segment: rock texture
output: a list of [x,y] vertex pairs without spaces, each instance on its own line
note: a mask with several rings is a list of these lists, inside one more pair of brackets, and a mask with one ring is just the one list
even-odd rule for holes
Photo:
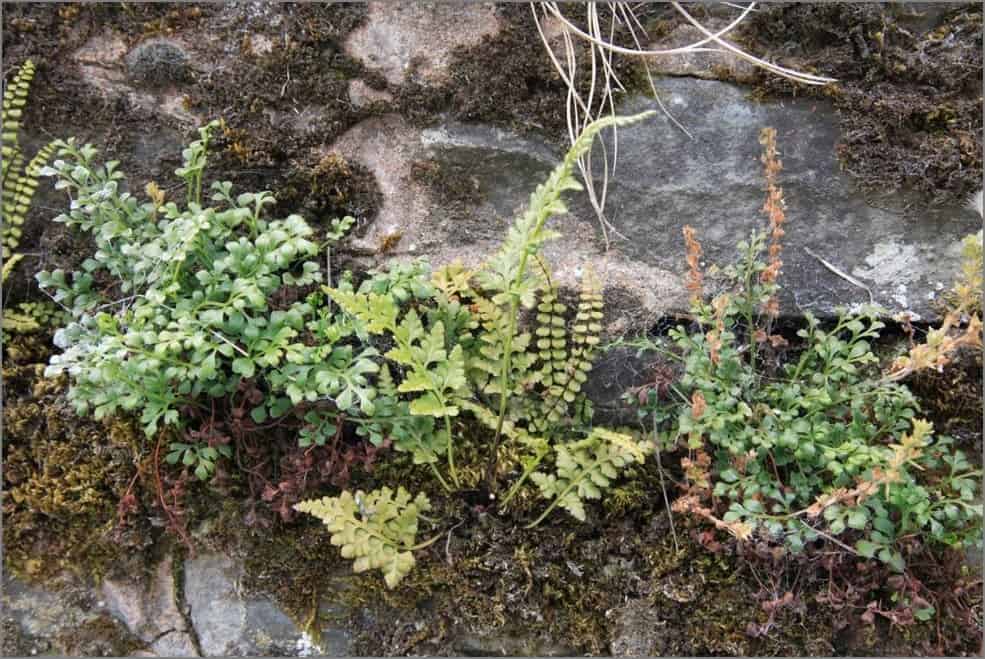
[[158,564],[149,575],[130,575],[126,578],[106,578],[101,585],[101,592],[109,610],[124,623],[129,630],[147,644],[150,650],[161,656],[198,656],[194,631],[179,607],[173,568],[173,560],[169,555]]
[[[839,168],[835,146],[839,133],[832,110],[821,100],[786,99],[781,103],[750,102],[743,88],[724,82],[677,78],[661,80],[656,86],[666,106],[691,133],[691,138],[662,116],[639,128],[619,132],[619,164],[610,184],[607,210],[616,229],[627,239],[616,244],[632,261],[679,272],[684,254],[681,227],[686,224],[694,226],[709,263],[727,264],[735,255],[735,243],[766,224],[762,213],[764,186],[758,138],[761,127],[774,126],[783,167],[779,181],[785,192],[787,222],[783,258],[784,305],[786,313],[832,313],[836,307],[869,303],[869,293],[835,271],[851,275],[871,291],[873,300],[892,312],[911,311],[926,318],[935,315],[930,303],[936,292],[949,285],[957,268],[960,238],[980,228],[981,218],[972,210],[959,207],[910,208],[906,194],[869,197],[859,193]],[[621,113],[657,108],[654,100],[637,95],[622,104]]]
[[277,606],[265,598],[246,595],[241,591],[242,565],[228,557],[209,553],[186,561],[183,567],[184,578],[183,585],[190,618],[197,632],[202,654],[206,656],[247,655],[281,656],[294,655],[307,646],[302,634],[291,619]]
[[345,44],[345,51],[368,67],[380,70],[390,84],[397,85],[410,81],[432,84],[440,83],[447,78],[450,55],[456,47],[476,44],[485,36],[495,34],[500,27],[493,4],[457,4],[402,2],[374,2],[369,5],[370,14],[368,22],[350,35]]
[[[383,207],[356,246],[371,253],[387,236],[400,235],[398,246],[384,255],[388,259],[425,258],[436,267],[457,259],[475,267],[496,250],[516,214],[523,211],[535,186],[546,178],[563,154],[548,143],[491,126],[450,122],[424,129],[411,126],[396,114],[366,120],[348,132],[329,149],[368,168],[375,176],[383,196]],[[563,286],[576,288],[585,267],[593,267],[605,285],[611,311],[607,316],[608,330],[613,333],[646,326],[661,314],[684,303],[685,292],[678,268],[662,268],[628,258],[620,248],[605,252],[596,234],[596,217],[585,207],[552,221],[563,237],[549,244],[546,253],[555,279]],[[383,258],[366,260],[367,265],[381,263]]]
[[68,575],[63,576],[49,588],[25,584],[8,576],[3,577],[2,610],[2,632],[0,636],[0,650],[3,656],[54,655],[97,656],[154,655],[154,651],[138,638],[128,632],[126,627],[107,607],[107,603],[88,587]]

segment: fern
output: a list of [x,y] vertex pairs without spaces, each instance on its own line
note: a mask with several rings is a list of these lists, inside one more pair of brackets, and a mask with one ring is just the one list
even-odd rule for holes
[[598,120],[586,127],[567,153],[563,161],[551,174],[545,183],[538,185],[532,194],[527,211],[520,216],[509,231],[503,246],[476,276],[481,285],[492,294],[492,302],[500,306],[509,306],[506,312],[507,324],[505,331],[497,333],[495,340],[501,342],[499,375],[500,389],[499,419],[495,435],[493,455],[495,457],[501,437],[502,425],[505,420],[510,392],[508,388],[514,351],[513,343],[517,337],[517,317],[521,305],[528,309],[534,306],[537,292],[542,286],[542,279],[527,268],[529,256],[540,252],[546,242],[558,236],[557,232],[544,228],[549,217],[567,212],[567,208],[560,196],[566,191],[583,189],[573,175],[573,169],[578,160],[589,151],[597,134],[607,127],[630,125],[652,115],[654,110],[627,117],[609,116]]
[[[459,415],[459,409],[455,402],[465,391],[468,383],[465,376],[465,361],[462,347],[458,344],[450,351],[445,350],[445,330],[442,322],[438,321],[426,330],[418,312],[413,308],[398,320],[400,311],[392,295],[356,292],[326,288],[326,290],[345,312],[354,316],[364,324],[368,332],[375,334],[386,334],[392,337],[396,345],[383,356],[406,368],[405,376],[397,388],[397,392],[418,394],[410,402],[408,408],[411,415],[428,416],[444,419],[445,438],[440,441],[446,445],[449,470],[453,484],[459,485],[455,464],[450,418]],[[428,457],[420,461],[433,462]]]
[[430,502],[424,494],[418,494],[412,501],[411,496],[403,487],[399,488],[395,496],[390,488],[385,487],[368,493],[357,491],[355,496],[344,490],[340,496],[300,502],[294,506],[297,511],[310,514],[322,520],[332,534],[330,543],[341,548],[343,558],[354,559],[353,571],[358,573],[379,568],[389,589],[395,587],[415,565],[413,551],[424,548],[435,541],[437,537],[415,545],[419,515],[430,510]]
[[531,528],[540,523],[555,507],[559,505],[580,521],[585,521],[584,499],[600,499],[602,490],[607,489],[626,467],[634,463],[643,463],[645,458],[645,446],[628,435],[602,428],[594,428],[584,440],[556,446],[556,474],[532,473],[531,478],[538,486],[544,498],[551,500],[551,504],[537,519],[526,527]]
[[4,91],[2,111],[2,169],[0,173],[0,183],[3,189],[2,198],[2,251],[4,260],[10,258],[18,246],[22,235],[22,227],[37,188],[41,168],[53,154],[56,147],[54,142],[47,144],[24,166],[25,157],[19,145],[21,122],[35,68],[32,60],[27,60],[21,67],[13,80]]
[[590,269],[583,278],[577,314],[574,324],[569,328],[564,317],[566,306],[558,302],[556,288],[550,287],[538,307],[537,349],[540,362],[539,383],[545,390],[541,403],[530,416],[531,426],[543,432],[571,417],[571,406],[581,395],[581,389],[591,371],[596,350],[600,340],[603,302],[598,279]]

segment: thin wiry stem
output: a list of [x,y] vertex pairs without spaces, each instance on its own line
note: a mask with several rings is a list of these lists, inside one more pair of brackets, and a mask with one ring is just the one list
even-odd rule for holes
[[[703,38],[679,47],[660,49],[643,48],[640,36],[646,37],[646,31],[636,14],[643,4],[632,5],[616,2],[589,2],[586,6],[586,25],[584,30],[565,17],[557,2],[531,3],[531,9],[538,32],[553,66],[567,87],[566,116],[570,142],[574,141],[585,126],[605,113],[615,114],[615,91],[626,91],[613,67],[613,57],[617,54],[642,58],[649,86],[659,108],[675,126],[693,140],[692,134],[667,109],[660,98],[646,58],[702,52],[723,54],[728,53],[780,76],[808,85],[822,85],[832,83],[835,79],[802,72],[777,65],[747,53],[724,39],[755,10],[755,1],[744,7],[730,2],[724,4],[741,10],[741,14],[719,30],[712,32],[699,22],[677,2],[670,3],[684,19],[702,33]],[[609,184],[610,171],[614,173],[618,154],[618,137],[614,128],[611,163],[605,142],[601,143],[601,182],[597,184],[590,151],[580,158],[577,165],[585,182],[589,200],[598,218],[606,249],[610,248],[610,233],[625,239],[604,214]],[[578,59],[575,47],[575,39],[589,44],[589,70],[587,94],[577,90]],[[563,63],[554,50],[541,23],[545,19],[553,19],[560,27]],[[631,48],[615,43],[618,26],[626,28],[632,41]],[[606,30],[599,3],[609,10],[610,17]]]

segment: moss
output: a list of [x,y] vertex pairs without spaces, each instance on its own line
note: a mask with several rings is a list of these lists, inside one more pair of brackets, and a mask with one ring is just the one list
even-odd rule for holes
[[[459,48],[453,53],[448,81],[439,87],[428,87],[413,83],[403,85],[395,94],[395,101],[401,114],[417,123],[429,123],[445,112],[460,121],[478,121],[510,126],[521,133],[535,132],[560,145],[567,143],[567,125],[565,103],[567,89],[545,52],[528,6],[500,3],[495,6],[502,25],[499,33],[485,37],[479,44]],[[619,77],[633,89],[639,84],[638,61],[616,56],[612,63]],[[587,49],[576,42],[575,47],[581,64],[578,69],[576,84],[586,95],[590,85],[590,68]],[[580,8],[571,8],[565,13],[575,17]]]
[[983,390],[982,373],[982,354],[980,350],[963,350],[947,365],[940,371],[929,369],[913,374],[906,383],[918,398],[923,414],[934,423],[936,432],[951,434],[963,444],[963,448],[973,460],[980,461],[983,426],[982,411]]
[[297,167],[289,173],[284,183],[277,191],[278,213],[300,212],[316,226],[329,227],[331,219],[350,215],[357,219],[357,227],[364,227],[373,220],[382,203],[382,194],[374,176],[362,165],[349,161],[334,152],[324,156],[311,167]]
[[149,87],[161,87],[185,82],[190,79],[191,75],[188,56],[182,48],[175,43],[166,40],[154,39],[142,43],[129,54],[127,64],[129,77],[134,81]]
[[149,543],[147,522],[116,530],[117,505],[135,473],[132,450],[138,441],[136,426],[117,419],[101,422],[77,417],[65,398],[66,380],[43,378],[44,363],[51,345],[38,335],[18,336],[4,347],[6,364],[11,353],[24,362],[3,368],[6,398],[3,413],[4,441],[3,500],[4,521],[3,532],[5,566],[15,575],[43,580],[66,568],[88,576],[103,574],[121,559]]
[[[838,113],[843,135],[837,151],[845,169],[866,188],[877,192],[912,187],[933,202],[960,202],[982,185],[982,58],[982,5],[953,3],[928,10],[935,17],[911,16],[891,5],[843,3],[777,3],[761,8],[746,25],[739,42],[753,52],[772,51],[780,56],[779,63],[839,79],[835,86],[807,88],[768,74],[760,73],[759,97],[805,95],[831,98]],[[913,19],[929,21],[929,27],[912,25]]]
[[63,630],[54,640],[56,646],[67,655],[74,656],[128,656],[139,650],[146,650],[146,644],[132,634],[117,620],[108,614],[102,614],[84,622],[77,627]]

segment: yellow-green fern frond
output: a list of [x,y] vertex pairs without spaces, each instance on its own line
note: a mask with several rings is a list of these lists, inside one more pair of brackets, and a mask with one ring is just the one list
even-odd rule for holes
[[56,143],[50,143],[37,152],[28,164],[24,166],[25,157],[19,145],[19,135],[23,114],[35,68],[32,61],[28,60],[22,66],[13,80],[4,91],[2,122],[2,179],[3,192],[2,199],[2,249],[4,258],[10,258],[22,238],[22,227],[36,191],[41,168],[54,153]]

